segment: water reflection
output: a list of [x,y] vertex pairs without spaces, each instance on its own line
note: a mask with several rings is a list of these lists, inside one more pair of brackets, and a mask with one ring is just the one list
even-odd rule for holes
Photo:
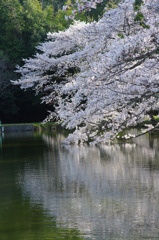
[[146,135],[124,144],[121,143],[110,146],[102,146],[98,147],[90,146],[72,146],[62,147],[61,142],[64,138],[63,134],[58,134],[54,137],[43,134],[43,140],[47,145],[48,151],[43,152],[43,161],[33,165],[27,162],[24,166],[23,172],[19,170],[17,179],[17,183],[22,189],[24,197],[29,197],[32,205],[41,204],[48,212],[51,216],[55,216],[58,224],[63,227],[79,229],[86,239],[94,239],[98,240],[111,239],[159,239],[159,142],[159,137]]
[[0,149],[2,149],[2,143],[4,136],[4,132],[1,132],[1,128],[0,130]]
[[[38,169],[42,168],[45,157],[44,157],[49,150],[47,143],[44,142],[40,135],[36,134],[35,135],[25,132],[22,133],[18,132],[18,134],[10,133],[5,134],[3,141],[3,145],[1,150],[0,148],[0,240],[61,240],[69,240],[71,239],[76,240],[80,240],[84,239],[80,235],[78,229],[69,229],[57,226],[56,221],[56,216],[49,215],[47,211],[39,201],[37,205],[32,202],[27,195],[23,196],[22,192],[21,185],[17,184],[19,176],[22,176],[24,171],[22,170],[30,169]],[[40,168],[37,166],[41,166]]]

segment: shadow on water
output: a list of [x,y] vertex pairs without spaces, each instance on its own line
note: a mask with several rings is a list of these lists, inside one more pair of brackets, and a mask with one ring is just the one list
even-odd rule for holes
[[60,143],[64,140],[64,134],[59,132],[53,135],[42,134],[44,135],[6,135],[3,140],[0,156],[0,239],[5,240],[46,239],[64,239],[127,240],[159,239],[159,136],[144,135],[128,143],[122,143],[109,146],[103,145],[99,147],[91,146],[64,146]]
[[21,187],[19,184],[19,175],[23,174],[25,169],[27,169],[27,166],[33,170],[34,169],[44,163],[43,157],[48,151],[47,144],[43,140],[40,135],[35,135],[30,132],[27,133],[16,133],[5,134],[3,141],[3,146],[0,150],[0,240],[51,240],[62,239],[69,240],[73,239],[78,240],[84,239],[80,235],[78,229],[64,228],[57,224],[56,220],[56,216],[50,215],[44,207],[40,204],[40,200],[37,204],[32,204],[29,196],[23,196]]

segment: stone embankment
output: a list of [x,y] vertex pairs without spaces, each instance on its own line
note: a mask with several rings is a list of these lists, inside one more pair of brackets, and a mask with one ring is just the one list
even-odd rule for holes
[[52,131],[61,129],[61,126],[57,124],[53,123],[46,124],[38,123],[30,123],[26,124],[3,124],[1,125],[0,123],[0,133],[5,132],[16,132],[31,131],[35,131],[39,132],[46,131]]
[[34,126],[31,124],[20,125],[22,124],[18,125],[2,125],[1,130],[1,131],[6,132],[13,132],[28,131],[34,131]]

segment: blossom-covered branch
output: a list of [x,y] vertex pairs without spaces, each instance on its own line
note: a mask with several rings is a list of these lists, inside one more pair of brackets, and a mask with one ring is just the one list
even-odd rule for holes
[[99,21],[90,23],[76,22],[70,28],[63,32],[48,34],[48,40],[38,47],[41,53],[37,53],[34,58],[26,60],[23,67],[19,67],[17,71],[21,74],[21,78],[13,84],[20,84],[22,88],[34,87],[37,93],[43,92],[44,96],[42,100],[47,103],[55,104],[55,112],[51,113],[48,118],[50,120],[54,118],[60,119],[63,125],[69,129],[74,129],[73,133],[65,141],[71,143],[81,143],[84,141],[91,141],[95,143],[108,142],[112,140],[125,128],[136,125],[144,120],[153,110],[158,110],[159,84],[159,26],[158,1],[143,0],[137,9],[135,0],[124,0],[116,9],[108,10]]

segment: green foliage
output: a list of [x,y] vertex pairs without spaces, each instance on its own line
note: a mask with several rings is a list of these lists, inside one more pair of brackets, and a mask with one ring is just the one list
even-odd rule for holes
[[144,17],[144,15],[140,12],[138,12],[137,15],[136,15],[134,20],[137,21],[143,21]]
[[[103,2],[99,4],[97,4],[97,8],[95,9],[91,9],[89,12],[87,11],[81,13],[77,13],[75,17],[75,20],[86,21],[84,22],[98,21],[102,15],[103,15],[105,11],[111,8],[115,8],[120,1],[121,0],[103,0]],[[75,1],[73,0],[69,0],[64,4],[68,5],[73,6],[73,5]],[[70,12],[75,9],[71,7],[70,6],[69,12]]]
[[0,23],[1,21],[0,30],[0,51],[2,51],[13,61],[14,61],[21,56],[23,51],[22,48],[22,38],[23,20],[21,15],[22,11],[22,7],[19,2],[18,0],[1,0],[0,3]]
[[143,22],[140,22],[140,26],[141,26],[146,29],[149,29],[151,27]]
[[61,31],[69,27],[72,22],[72,20],[67,20],[66,21],[65,16],[69,14],[69,12],[67,12],[67,13],[61,10],[58,11],[58,12],[54,14],[53,20],[53,24],[52,27],[53,31]]
[[118,33],[118,37],[122,39],[124,38],[124,35],[122,33]]
[[135,0],[134,6],[134,10],[138,12],[137,13],[134,20],[137,22],[139,22],[140,26],[142,26],[144,28],[148,29],[151,27],[145,23],[144,20],[144,16],[142,12],[140,12],[140,8],[143,3],[143,1],[141,0]]
[[[44,40],[47,32],[52,28],[53,16],[53,10],[49,7],[43,10],[41,5],[38,0],[1,0],[0,3],[0,65],[0,117],[3,121],[9,122],[14,119],[19,120],[23,118],[17,115],[22,115],[23,111],[27,106],[23,100],[24,93],[18,88],[10,84],[10,79],[16,79],[16,74],[14,73],[15,65],[21,64],[23,58],[31,56],[35,52],[35,47],[39,42]],[[30,105],[27,117],[32,116],[31,112],[41,112],[40,99],[38,102],[33,93],[31,94],[25,94],[26,99],[30,98]],[[38,105],[37,111],[35,111],[35,103],[37,107]],[[44,109],[41,113],[44,119],[45,117],[43,113]]]
[[62,10],[63,5],[65,4],[66,0],[39,0],[41,4],[43,9],[44,9],[48,6],[52,6],[54,10],[55,13],[59,11],[61,8]]
[[140,23],[140,27],[141,26],[144,28],[148,29],[151,27],[145,23],[144,20],[144,15],[140,12],[139,11],[136,15],[134,21],[135,19],[135,21]]
[[[38,0],[25,0],[22,5],[23,9],[22,15],[24,23],[24,26],[22,34],[23,44],[24,44],[23,47],[25,51],[25,55],[28,56],[30,56],[34,51],[36,45],[45,38],[47,31],[51,30],[50,29],[51,13],[50,8],[47,8],[47,10],[43,11],[41,5]],[[48,20],[49,24],[47,22]]]
[[135,11],[139,11],[142,4],[143,4],[143,0],[135,0],[134,5],[134,9]]
[[59,0],[61,1],[57,0],[53,0],[52,2],[54,9],[55,13],[62,9],[63,5],[65,4],[66,0]]
[[107,11],[109,9],[116,8],[118,4],[120,1],[121,0],[108,0],[106,4]]
[[136,15],[134,20],[137,22],[140,22],[144,20],[144,15],[140,12],[139,11]]
[[[26,58],[30,56],[35,52],[35,48],[39,43],[45,39],[47,32],[54,31],[63,30],[68,27],[70,23],[65,20],[65,13],[60,10],[56,13],[54,13],[53,3],[56,5],[54,1],[45,1],[39,2],[39,0],[0,0],[0,23],[1,21],[0,30],[0,56],[2,55],[2,51],[15,65],[20,63],[22,58]],[[65,1],[61,1],[60,5]]]

